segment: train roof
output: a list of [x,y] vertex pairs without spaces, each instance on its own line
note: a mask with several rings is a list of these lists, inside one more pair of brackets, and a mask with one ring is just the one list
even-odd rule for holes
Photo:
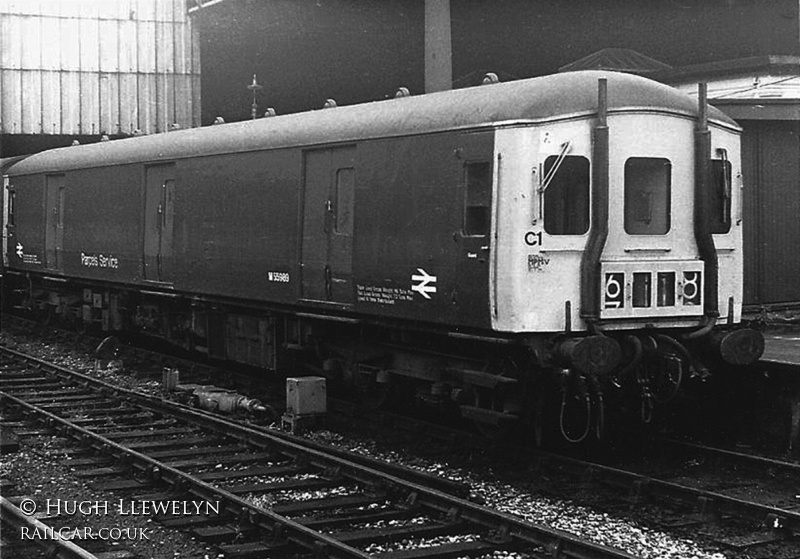
[[17,162],[22,160],[29,156],[25,155],[18,155],[20,156],[15,156],[3,158],[0,158],[0,176],[5,175],[8,169]]
[[[554,120],[590,115],[597,112],[597,82],[600,77],[608,78],[608,112],[637,110],[663,112],[695,117],[698,111],[695,99],[669,86],[635,75],[603,71],[577,71],[515,81],[386,100],[362,104],[204,127],[51,150],[33,155],[13,166],[8,175],[20,175],[141,162],[155,162],[218,154],[355,141],[365,139],[411,135]],[[708,115],[712,122],[737,129],[735,122],[712,107]]]

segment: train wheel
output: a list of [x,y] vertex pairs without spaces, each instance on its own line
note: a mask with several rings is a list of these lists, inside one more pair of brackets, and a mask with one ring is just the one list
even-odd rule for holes
[[45,304],[43,309],[37,313],[37,323],[42,326],[50,326],[56,322],[55,309],[51,305]]
[[366,390],[360,391],[358,395],[360,403],[371,409],[379,409],[385,406],[389,399],[390,388],[388,385],[382,386],[376,385]]
[[371,409],[378,409],[384,407],[388,402],[391,390],[391,385],[388,372],[381,370],[355,365],[352,376],[354,388],[359,402]]
[[655,400],[659,404],[664,404],[672,400],[676,395],[680,388],[684,374],[684,367],[688,365],[681,360],[680,356],[669,353],[665,353],[660,358],[653,368],[650,389]]
[[515,422],[510,421],[506,423],[497,424],[493,424],[477,420],[472,420],[477,430],[480,434],[488,439],[495,440],[503,440],[509,438],[511,435]]
[[498,440],[509,438],[519,421],[519,411],[518,398],[511,394],[503,394],[503,390],[495,389],[477,389],[475,393],[474,405],[470,413],[473,423],[480,434],[488,438]]
[[77,325],[81,320],[80,314],[80,309],[75,309],[74,307],[66,306],[62,309],[60,317],[62,324],[65,328],[75,330],[77,333]]
[[89,324],[82,319],[79,315],[75,320],[74,325],[74,329],[77,334],[82,335],[86,334],[89,329]]

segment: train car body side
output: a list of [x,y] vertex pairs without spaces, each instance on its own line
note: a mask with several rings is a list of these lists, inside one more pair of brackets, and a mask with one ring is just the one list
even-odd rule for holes
[[[8,254],[15,268],[59,278],[72,278],[177,294],[234,299],[277,305],[297,305],[322,311],[327,309],[481,328],[490,328],[488,296],[488,253],[492,179],[492,131],[366,141],[351,145],[305,149],[282,149],[83,169],[19,176],[13,179],[17,200],[15,241],[24,249]],[[467,183],[480,182],[477,206],[472,207],[472,225],[466,223]]]
[[[292,373],[298,368],[334,378],[378,404],[395,388],[429,405],[456,408],[480,425],[496,427],[542,415],[550,403],[560,400],[559,429],[567,440],[583,440],[594,425],[600,433],[608,390],[619,398],[640,398],[642,411],[653,406],[652,386],[665,385],[670,398],[701,361],[746,364],[758,358],[764,342],[758,333],[738,327],[742,296],[741,186],[738,127],[724,117],[671,89],[631,75],[585,72],[288,116],[64,149],[36,155],[12,167],[8,180],[15,197],[4,302],[84,327],[144,332],[216,358]],[[573,438],[564,411],[575,398],[586,402],[584,436]]]

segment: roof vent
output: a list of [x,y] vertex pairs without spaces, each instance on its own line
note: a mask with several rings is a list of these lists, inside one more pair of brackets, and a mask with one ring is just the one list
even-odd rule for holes
[[323,106],[323,109],[335,108],[338,106],[335,100],[331,98],[328,99],[327,98]]
[[494,73],[491,72],[484,75],[482,82],[482,85],[485,85],[499,83],[500,81],[499,77]]
[[394,96],[396,98],[408,97],[412,95],[411,94],[408,88],[404,87],[400,87],[396,92]]

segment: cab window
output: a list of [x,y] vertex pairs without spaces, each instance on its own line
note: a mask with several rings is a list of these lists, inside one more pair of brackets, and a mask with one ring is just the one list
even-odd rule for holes
[[664,235],[670,230],[671,220],[671,164],[669,160],[661,158],[651,158],[635,157],[627,160],[625,166],[624,203],[624,226],[627,233],[633,235]]
[[465,173],[466,191],[463,233],[468,236],[484,236],[489,234],[490,228],[490,204],[492,185],[492,167],[491,162],[481,161],[483,162],[470,162],[465,164]]
[[731,222],[731,163],[726,159],[712,159],[711,164],[710,209],[710,232],[716,234],[724,234],[730,232]]
[[588,158],[580,156],[562,156],[552,155],[545,160],[543,174],[543,190],[544,226],[545,232],[551,235],[583,235],[589,230],[590,203],[590,167]]

